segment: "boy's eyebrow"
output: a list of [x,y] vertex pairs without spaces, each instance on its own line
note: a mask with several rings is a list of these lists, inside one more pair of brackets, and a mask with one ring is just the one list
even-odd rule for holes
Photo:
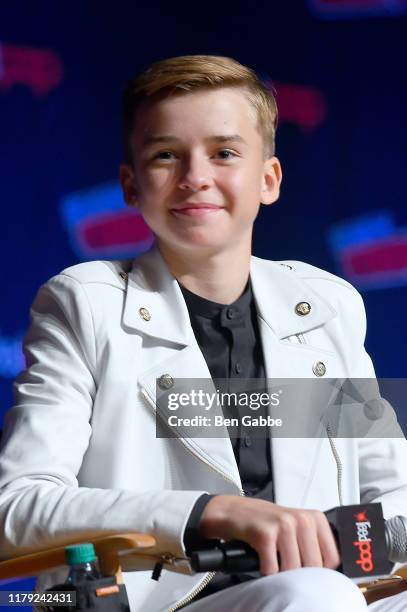
[[173,142],[178,140],[175,136],[167,135],[158,136],[146,136],[143,141],[144,146],[158,143],[164,143]]
[[209,140],[221,143],[226,142],[238,142],[243,144],[247,144],[247,143],[243,137],[238,134],[232,134],[228,135],[219,135],[213,136],[207,139]]
[[[229,142],[236,142],[244,144],[248,143],[238,134],[226,134],[224,135],[215,135],[207,137],[205,140],[209,142],[216,142],[220,143]],[[164,135],[152,136],[153,135],[145,137],[143,142],[144,146],[160,143],[164,144],[174,142],[178,142],[181,140],[175,136],[169,135]]]

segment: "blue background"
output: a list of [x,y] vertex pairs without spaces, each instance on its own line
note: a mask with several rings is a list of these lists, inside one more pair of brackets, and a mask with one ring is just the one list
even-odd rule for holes
[[[84,259],[72,241],[63,211],[63,202],[72,195],[116,180],[121,156],[120,93],[128,79],[152,61],[175,55],[197,53],[229,55],[257,70],[262,77],[275,83],[283,114],[277,138],[277,153],[283,165],[284,180],[280,202],[260,212],[254,235],[254,254],[265,258],[303,260],[343,276],[340,260],[341,240],[334,248],[332,236],[337,223],[345,224],[345,245],[348,231],[361,215],[382,214],[393,221],[395,235],[406,236],[407,100],[405,61],[407,54],[407,2],[372,2],[372,11],[349,10],[326,13],[318,2],[223,1],[194,3],[174,2],[56,2],[41,1],[0,3],[0,189],[2,221],[0,252],[1,283],[0,320],[0,408],[3,413],[12,403],[12,379],[21,367],[20,340],[28,324],[28,309],[40,284],[63,268]],[[368,316],[367,346],[380,376],[407,376],[406,351],[407,276],[395,281],[385,278],[374,288],[361,288]],[[46,50],[60,67],[61,81],[39,94],[30,83],[30,51]],[[26,74],[15,82],[6,81],[15,71]],[[375,240],[367,228],[364,240]],[[24,49],[17,62],[15,47]],[[407,423],[407,408],[400,421]],[[10,53],[19,66],[11,66]]]
[[[391,214],[397,230],[407,228],[406,195],[407,140],[405,59],[407,55],[406,3],[399,2],[400,15],[389,14],[385,7],[376,17],[364,12],[326,15],[316,2],[204,2],[200,7],[180,2],[139,3],[119,1],[113,3],[3,2],[0,6],[0,186],[3,227],[0,250],[2,288],[0,306],[0,407],[3,412],[12,403],[11,381],[21,366],[18,344],[27,327],[29,307],[39,285],[60,270],[85,258],[73,246],[62,211],[64,197],[116,180],[121,156],[120,93],[127,80],[153,60],[178,54],[207,53],[229,55],[254,68],[264,78],[287,90],[284,101],[297,86],[318,94],[324,103],[324,116],[313,129],[294,118],[304,113],[301,97],[293,95],[294,121],[289,111],[283,112],[277,139],[277,153],[283,165],[284,181],[279,203],[261,211],[255,228],[254,253],[265,258],[303,260],[344,276],[328,237],[337,222],[353,223],[360,216],[380,211]],[[380,376],[406,376],[406,282],[384,283],[384,287],[362,291],[368,315],[367,346]],[[63,79],[40,96],[25,82],[4,85],[7,68],[1,49],[11,45],[53,53],[62,66]]]

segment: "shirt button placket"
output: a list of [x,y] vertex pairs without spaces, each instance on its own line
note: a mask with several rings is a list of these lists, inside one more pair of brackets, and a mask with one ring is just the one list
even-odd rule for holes
[[228,308],[226,312],[226,315],[229,320],[231,320],[235,318],[236,314],[236,312],[234,308]]

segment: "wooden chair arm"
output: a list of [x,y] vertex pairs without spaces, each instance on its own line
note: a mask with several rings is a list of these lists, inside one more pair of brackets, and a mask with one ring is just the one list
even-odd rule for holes
[[403,579],[407,580],[407,565],[403,565],[403,566],[393,572],[394,576],[395,575],[401,576]]
[[388,577],[371,581],[365,583],[361,583],[358,585],[364,595],[366,600],[369,605],[374,602],[397,594],[407,590],[407,566],[403,566]]
[[[61,566],[66,564],[65,559],[65,545],[86,542],[90,542],[94,545],[102,576],[116,576],[118,583],[122,582],[121,572],[120,555],[126,552],[131,553],[135,551],[151,548],[157,544],[154,537],[149,535],[136,533],[120,533],[97,538],[89,539],[78,537],[72,539],[64,545],[0,562],[0,580],[4,580],[31,576],[35,576],[44,571]],[[359,587],[365,596],[368,604],[388,596],[394,595],[407,589],[407,565],[398,569],[393,575],[385,579],[359,584]]]
[[65,559],[65,545],[86,542],[91,542],[95,547],[96,554],[98,558],[100,570],[105,577],[120,574],[120,564],[119,553],[134,551],[150,548],[156,545],[155,537],[149,535],[136,533],[120,533],[92,539],[86,539],[78,537],[74,538],[64,545],[0,562],[0,580],[22,577],[34,576],[46,570],[66,564]]

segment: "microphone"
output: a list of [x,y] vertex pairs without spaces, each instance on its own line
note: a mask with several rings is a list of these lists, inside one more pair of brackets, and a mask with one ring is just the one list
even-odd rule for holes
[[395,516],[385,522],[385,531],[386,543],[388,551],[388,558],[395,563],[399,562],[402,563],[407,563],[407,517],[403,516]]
[[[353,578],[377,576],[390,573],[393,562],[407,562],[407,517],[397,516],[385,521],[383,517],[382,508],[380,502],[371,504],[343,506],[332,509],[325,513],[336,539],[341,556],[342,562],[338,570],[347,576]],[[259,560],[257,552],[246,543],[237,541],[221,542],[214,546],[193,551],[191,555],[191,565],[195,572],[220,571],[227,573],[233,573],[257,571],[259,567]]]

